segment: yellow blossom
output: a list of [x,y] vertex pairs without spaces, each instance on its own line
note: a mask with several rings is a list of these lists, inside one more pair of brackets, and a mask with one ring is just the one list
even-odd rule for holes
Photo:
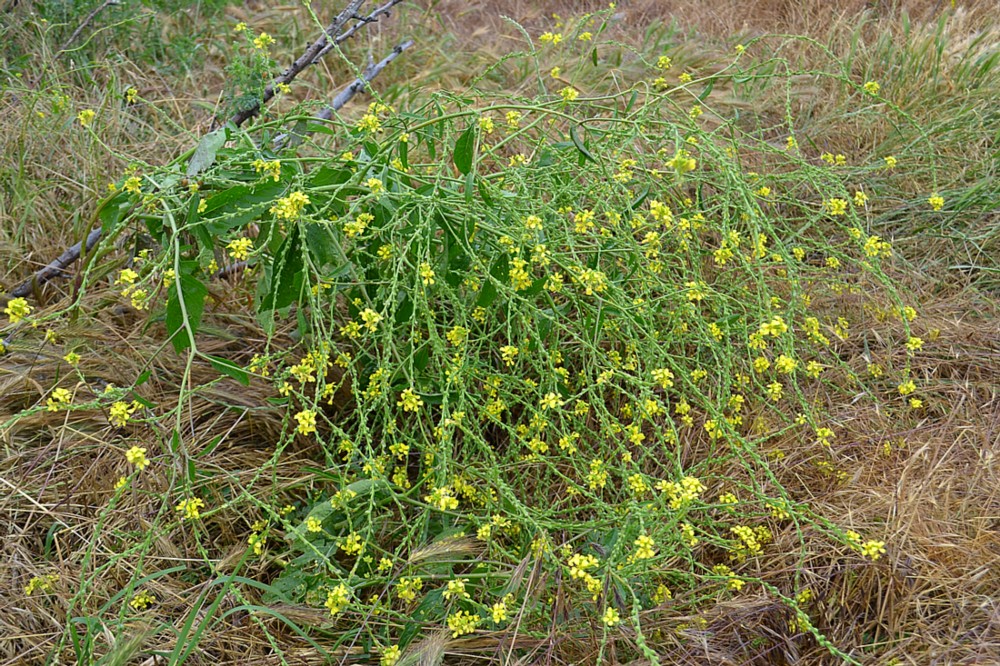
[[86,109],[88,110],[83,110],[78,113],[77,118],[78,121],[82,127],[86,128],[90,126],[96,114],[94,110]]
[[149,465],[149,461],[145,456],[147,449],[143,447],[133,446],[125,453],[127,462],[134,465],[141,471],[145,469]]
[[8,317],[11,324],[16,324],[31,313],[32,308],[24,298],[18,297],[9,301],[5,307],[4,312]]
[[176,505],[175,509],[182,514],[182,520],[196,520],[200,518],[200,509],[205,507],[204,500],[198,498],[192,499],[185,499]]

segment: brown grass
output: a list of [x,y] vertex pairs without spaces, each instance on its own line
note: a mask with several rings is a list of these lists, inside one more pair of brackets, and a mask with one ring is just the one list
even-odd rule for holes
[[[898,278],[920,297],[920,335],[928,340],[925,365],[917,369],[930,397],[924,410],[913,413],[905,430],[865,399],[835,415],[845,429],[830,455],[847,477],[841,483],[818,469],[814,452],[787,447],[779,481],[821,515],[843,517],[843,524],[884,534],[890,551],[876,566],[859,567],[814,534],[779,533],[773,553],[797,552],[800,538],[810,545],[806,562],[779,555],[761,561],[762,577],[777,584],[796,568],[816,594],[817,627],[836,645],[872,644],[872,664],[1000,664],[1000,306],[995,297],[954,272],[915,273],[901,264]],[[284,502],[315,482],[301,467],[323,463],[321,452],[280,442],[281,418],[265,408],[271,388],[220,380],[206,363],[195,363],[190,383],[211,385],[187,403],[182,415],[180,451],[171,451],[170,433],[142,426],[114,429],[100,409],[36,414],[0,429],[0,664],[44,663],[71,617],[93,614],[130,579],[141,556],[146,570],[213,563],[204,580],[230,571],[257,516],[247,509],[262,497]],[[176,82],[125,61],[92,83],[64,89],[78,108],[100,108],[102,137],[121,159],[56,119],[40,120],[25,99],[8,93],[0,101],[0,151],[9,163],[0,204],[0,281],[9,288],[85,233],[94,201],[132,158],[159,165],[188,147],[210,119],[193,101],[213,105],[221,85],[222,52],[214,52],[196,78]],[[20,334],[17,351],[0,359],[0,425],[24,409],[40,404],[54,385],[69,388],[81,403],[104,387],[149,369],[152,377],[138,392],[156,405],[176,405],[183,359],[153,352],[163,344],[162,330],[124,311],[108,316],[97,292],[86,297],[78,320],[53,320],[59,344],[44,344],[42,328]],[[534,34],[551,26],[553,12],[569,17],[606,2],[444,1],[402,8],[396,23],[370,31],[355,48],[381,52],[406,33],[431,33],[382,83],[402,89],[463,87],[476,67],[516,47],[518,36],[500,16],[515,18]],[[873,5],[880,30],[897,31],[902,9],[920,21],[937,17],[949,2],[837,3],[789,0],[690,2],[639,0],[622,3],[611,35],[639,49],[658,22],[676,20],[683,30],[672,41],[695,62],[710,63],[740,38],[766,31],[809,34],[825,40],[838,25],[848,30],[857,12]],[[644,621],[659,636],[662,664],[761,664],[834,663],[816,642],[785,639],[789,612],[770,597],[747,595],[696,618],[651,611]],[[200,544],[180,524],[137,549],[121,550],[173,508],[165,504],[171,476],[155,469],[109,510],[115,480],[124,472],[123,452],[134,443],[148,448],[159,464],[187,464],[224,481]],[[285,663],[324,663],[286,624],[242,611],[213,626],[189,664],[278,664],[264,630],[285,650]],[[484,634],[468,640],[429,639],[423,650],[449,663],[502,661],[513,641],[528,654],[521,663],[593,663],[597,638],[572,642]],[[202,341],[204,351],[245,363],[264,341],[240,302],[248,293],[237,291],[212,303],[211,323],[218,333]],[[180,628],[203,588],[170,574],[145,585],[159,599],[158,618]],[[112,644],[109,634],[97,652],[121,651],[121,663],[154,664],[147,651],[172,649],[171,634],[136,624],[132,642]],[[178,133],[160,115],[122,108],[102,88],[114,79],[137,82],[144,96],[185,129]],[[55,313],[70,303],[72,282],[58,280],[35,295],[38,313]],[[287,21],[291,12],[255,3],[229,12],[260,27]],[[322,626],[329,618],[305,606],[278,609],[293,621]],[[909,255],[948,264],[950,249],[922,241]],[[59,574],[51,594],[24,595],[24,587],[33,576]],[[309,96],[328,91],[325,81],[346,79],[341,68],[311,74]],[[77,347],[114,353],[86,353],[77,375],[60,359],[67,349]],[[988,18],[987,2],[971,7],[961,29],[974,32]],[[852,339],[844,351],[864,373],[863,340]],[[222,612],[258,600],[230,595],[222,601]],[[871,331],[901,337],[899,328],[873,321]],[[250,569],[245,575],[266,580],[274,571]],[[74,653],[64,644],[59,663],[70,663]],[[211,452],[200,456],[217,434],[224,438]],[[360,647],[344,646],[337,655],[359,654]],[[447,50],[463,71],[440,57]]]

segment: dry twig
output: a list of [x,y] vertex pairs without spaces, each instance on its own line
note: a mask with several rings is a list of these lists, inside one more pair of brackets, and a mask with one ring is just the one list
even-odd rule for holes
[[109,6],[121,4],[120,0],[106,0],[98,6],[89,14],[72,34],[65,43],[59,50],[58,53],[62,53],[68,50],[70,46],[77,38],[81,33],[93,20],[98,14]]

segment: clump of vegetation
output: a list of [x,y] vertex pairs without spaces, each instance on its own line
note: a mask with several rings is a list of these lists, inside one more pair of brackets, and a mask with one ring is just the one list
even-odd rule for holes
[[[857,76],[832,54],[803,70],[778,54],[810,41],[793,37],[749,39],[706,72],[674,63],[675,53],[630,53],[611,37],[611,9],[539,34],[494,66],[531,70],[530,93],[436,92],[398,102],[377,96],[359,113],[316,120],[309,105],[269,113],[249,128],[226,125],[167,166],[133,163],[96,207],[102,237],[66,302],[43,311],[25,297],[6,302],[8,358],[21,359],[46,346],[65,352],[44,394],[25,402],[2,425],[12,438],[51,413],[99,437],[119,474],[94,484],[96,514],[80,571],[66,602],[68,622],[55,647],[89,660],[107,652],[100,627],[126,636],[140,619],[151,637],[173,631],[168,657],[179,662],[205,649],[217,624],[240,616],[273,645],[294,640],[325,656],[392,663],[482,649],[473,634],[525,659],[555,635],[564,654],[599,663],[645,659],[658,664],[685,653],[697,633],[731,634],[726,610],[741,607],[742,659],[763,659],[780,645],[863,664],[862,655],[828,608],[847,589],[869,589],[905,556],[885,524],[838,513],[813,499],[849,487],[853,456],[891,458],[903,442],[872,435],[851,410],[860,399],[877,408],[885,432],[910,433],[939,410],[928,349],[939,336],[902,278],[908,269],[879,220],[901,205],[918,224],[933,226],[954,207],[925,145],[858,144],[850,157],[812,144],[796,113],[802,77],[846,100],[850,123],[891,121],[932,146],[931,137],[876,75]],[[113,379],[93,368],[93,343],[80,333],[47,334],[47,328],[86,316],[85,308],[132,318],[160,345],[143,353],[141,370]],[[244,53],[229,70],[231,112],[255,108],[274,69],[265,35],[238,25]],[[721,94],[740,100],[779,99],[785,114],[772,123],[717,100]],[[257,451],[252,466],[216,457],[237,437]],[[100,113],[81,108],[73,130],[100,139]],[[634,57],[628,82],[603,74],[624,51]],[[53,573],[27,583],[26,595],[50,594],[62,583]],[[146,513],[111,531],[106,522],[141,505]],[[915,188],[907,174],[920,171],[931,187]],[[182,548],[191,564],[166,566]],[[114,571],[114,592],[97,581]]]

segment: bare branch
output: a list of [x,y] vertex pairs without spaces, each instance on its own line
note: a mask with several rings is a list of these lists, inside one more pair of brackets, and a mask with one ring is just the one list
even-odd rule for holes
[[57,53],[61,53],[67,51],[72,43],[75,41],[80,34],[93,20],[99,13],[109,6],[121,4],[120,0],[106,0],[98,6],[89,14],[72,34],[66,42]]
[[389,17],[394,6],[402,2],[402,0],[391,0],[364,17],[355,17],[358,22],[342,33],[331,43],[326,45],[316,56],[315,62],[321,59],[331,50],[353,36],[356,32],[369,23],[377,22],[382,16]]
[[[365,90],[370,82],[389,64],[407,49],[415,43],[412,39],[398,45],[382,60],[377,63],[369,64],[361,76],[343,89],[334,98],[329,105],[316,115],[316,119],[323,120],[330,120],[335,112],[342,108],[357,94]],[[277,137],[274,142],[275,148],[279,150],[290,145],[297,145],[312,132],[298,133],[293,130],[291,134],[284,134]]]
[[279,84],[288,84],[304,69],[315,62],[318,55],[340,32],[347,22],[356,16],[358,10],[365,0],[350,0],[347,6],[339,13],[325,30],[323,35],[319,38],[279,76],[266,86],[261,101],[253,107],[236,113],[229,120],[237,126],[259,113],[261,105],[272,99]]
[[43,284],[63,272],[66,267],[77,260],[84,251],[89,252],[96,244],[101,236],[101,227],[99,226],[91,230],[87,236],[85,242],[86,249],[83,250],[84,242],[79,242],[67,249],[56,259],[32,275],[32,277],[14,289],[11,293],[11,297],[23,297],[31,294],[35,286]]
[[329,120],[335,112],[345,106],[352,97],[366,88],[368,83],[373,79],[389,64],[415,43],[412,39],[395,46],[389,55],[379,62],[368,66],[361,77],[357,79],[334,98],[330,105],[316,116],[321,119]]

